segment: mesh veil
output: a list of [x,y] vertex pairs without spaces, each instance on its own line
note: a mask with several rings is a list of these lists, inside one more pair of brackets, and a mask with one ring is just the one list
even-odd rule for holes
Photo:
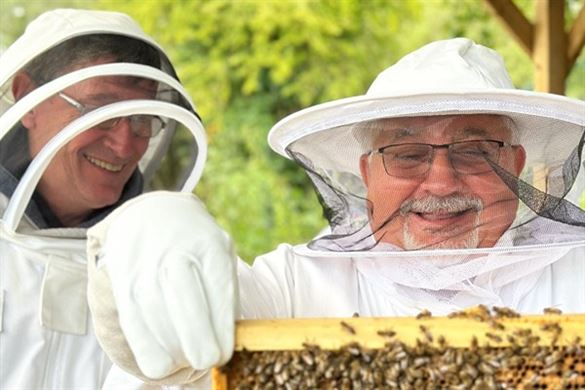
[[[581,124],[519,114],[514,114],[512,120],[518,127],[514,129],[515,143],[524,147],[527,161],[519,175],[502,166],[499,161],[485,160],[492,170],[483,184],[480,178],[475,183],[479,186],[491,184],[487,191],[493,191],[494,187],[501,186],[502,196],[515,197],[518,204],[513,220],[506,231],[515,238],[508,242],[500,239],[496,245],[522,245],[571,241],[585,238],[585,211],[565,198],[574,186],[583,188],[582,177],[578,176],[582,166],[584,138],[584,128]],[[376,207],[368,197],[368,189],[359,166],[360,159],[372,150],[371,141],[384,131],[380,120],[369,120],[311,134],[289,145],[287,151],[292,158],[306,170],[315,188],[331,229],[331,234],[317,238],[308,245],[311,249],[345,252],[388,250],[382,231],[390,224],[403,217],[399,208],[412,196],[420,196],[401,187],[415,185],[395,179],[388,175],[380,180],[386,180],[384,197],[375,201],[398,205],[376,219],[384,221],[377,225],[370,222],[371,213],[376,213]],[[540,235],[537,239],[528,227],[539,217],[545,219],[547,227],[539,223]],[[496,199],[492,205],[483,205],[483,212],[491,211],[495,216],[504,213],[497,211],[501,199]],[[425,244],[415,248],[404,248],[394,242],[389,242],[400,249],[425,249]],[[432,130],[426,130],[425,140],[433,138]],[[437,116],[437,121],[444,123],[453,115],[447,115],[442,120]],[[432,180],[432,177],[411,179],[411,181]],[[441,247],[440,242],[435,242],[427,248]],[[460,191],[474,191],[463,184]],[[483,220],[482,225],[490,225],[490,220]],[[465,174],[453,180],[465,180]],[[476,226],[461,235],[482,227]]]
[[[457,183],[451,192],[436,183],[430,187],[442,192],[445,197],[469,196],[476,191],[487,191],[489,195],[475,194],[483,203],[472,224],[465,215],[476,211],[453,212],[447,223],[434,225],[433,216],[421,222],[419,216],[401,212],[401,208],[412,197],[425,199],[427,192],[418,190],[421,184],[406,183],[410,190],[404,190],[406,180],[393,178],[382,171],[382,178],[388,184],[381,187],[383,195],[372,200],[359,165],[360,159],[365,158],[372,164],[379,163],[380,156],[364,157],[372,148],[372,142],[382,131],[377,120],[353,123],[314,133],[290,144],[286,151],[306,171],[312,182],[330,225],[330,233],[316,238],[303,247],[297,248],[297,253],[314,257],[351,257],[363,283],[371,284],[379,296],[387,296],[393,311],[407,315],[415,315],[411,307],[428,308],[436,314],[444,314],[469,306],[483,304],[517,307],[541,278],[545,269],[566,256],[584,257],[585,229],[585,212],[567,198],[570,191],[583,192],[582,165],[585,128],[582,124],[542,117],[507,113],[515,127],[510,142],[522,146],[525,152],[525,163],[519,174],[510,169],[501,153],[498,160],[484,159],[490,170],[479,175],[472,180],[456,173],[451,180]],[[416,141],[433,143],[432,132],[453,124],[453,118],[465,118],[465,114],[434,116],[432,129],[422,130],[424,136]],[[493,245],[481,247],[483,232],[499,224],[502,231]],[[416,247],[405,247],[404,238],[408,225],[416,243]],[[426,235],[417,230],[417,221],[434,232]],[[425,177],[414,181],[431,180],[434,172],[432,167]],[[385,214],[372,217],[381,208]],[[479,237],[479,241],[467,240],[467,237]],[[404,313],[396,307],[404,304]],[[464,236],[464,240],[452,238]]]
[[[90,226],[119,204],[145,191],[156,190],[192,190],[201,173],[206,155],[205,133],[194,104],[179,80],[165,52],[128,15],[112,12],[59,9],[41,15],[27,27],[26,32],[0,56],[0,192],[14,204],[23,200],[12,199],[18,185],[24,189],[23,179],[35,159],[50,142],[80,129],[85,141],[70,142],[60,147],[51,164],[55,167],[79,157],[79,161],[68,165],[70,180],[89,181],[87,172],[82,173],[82,160],[100,157],[96,164],[113,171],[131,169],[117,203],[95,209],[83,227]],[[132,144],[139,145],[139,162],[126,151],[126,157],[115,156],[90,138],[97,128],[106,131],[113,127],[106,123],[120,123],[121,118],[128,118],[128,124],[153,134],[132,138]],[[35,193],[25,213],[44,229],[46,220],[51,228],[60,225],[41,196]],[[52,183],[67,182],[62,177]],[[32,123],[29,118],[43,118]]]
[[417,308],[427,308],[438,314],[481,303],[521,308],[526,299],[537,299],[543,304],[550,303],[551,294],[530,298],[529,293],[547,281],[547,275],[562,270],[568,282],[580,279],[585,255],[585,212],[577,205],[585,189],[583,158],[585,123],[585,103],[560,96],[515,89],[498,54],[463,37],[431,43],[409,54],[379,74],[365,94],[317,105],[288,116],[275,125],[269,134],[269,143],[276,152],[296,162],[308,173],[331,229],[306,244],[295,247],[296,254],[313,258],[350,258],[361,286],[375,296],[380,308],[372,311],[381,314],[415,315]]

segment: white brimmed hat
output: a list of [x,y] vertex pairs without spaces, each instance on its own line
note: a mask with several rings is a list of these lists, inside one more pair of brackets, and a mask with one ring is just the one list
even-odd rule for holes
[[[343,151],[348,143],[346,137],[351,137],[351,131],[347,131],[347,125],[383,118],[417,116],[481,113],[505,115],[512,118],[521,132],[521,143],[531,142],[530,129],[546,127],[552,131],[570,131],[566,125],[574,125],[580,128],[585,124],[585,102],[558,95],[520,90],[514,88],[500,56],[494,51],[465,38],[455,38],[431,43],[409,54],[377,76],[365,95],[342,99],[314,106],[295,113],[279,121],[269,132],[268,141],[272,149],[285,157],[290,158],[286,150],[291,144],[308,136],[336,129],[332,134],[321,134],[324,139],[312,138],[312,143],[326,141],[332,150]],[[355,173],[355,166],[347,168]],[[316,151],[320,154],[327,151]],[[536,120],[538,125],[532,126]]]
[[[308,108],[284,118],[273,127],[268,136],[269,145],[278,153],[297,162],[309,175],[331,226],[335,239],[321,241],[325,247],[355,250],[364,247],[362,231],[367,231],[369,224],[367,197],[368,193],[360,168],[360,158],[372,149],[372,142],[383,128],[377,120],[388,118],[475,114],[488,114],[501,115],[512,119],[512,143],[522,145],[526,156],[524,167],[519,176],[495,164],[493,168],[500,178],[522,202],[512,228],[523,226],[538,214],[562,223],[579,225],[585,221],[583,211],[573,204],[575,194],[581,195],[585,181],[581,173],[582,154],[585,141],[585,102],[557,95],[519,90],[513,87],[501,57],[494,51],[463,37],[431,43],[410,54],[379,74],[365,95],[338,100]],[[387,183],[388,197],[393,197],[391,189],[396,183],[389,179]]]

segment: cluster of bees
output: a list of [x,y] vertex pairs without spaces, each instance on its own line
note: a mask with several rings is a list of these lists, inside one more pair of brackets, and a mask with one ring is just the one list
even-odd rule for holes
[[[505,308],[488,309],[480,306],[468,311],[453,313],[449,317],[465,317],[488,323],[491,330],[484,335],[490,342],[480,344],[474,336],[467,348],[450,347],[444,336],[432,334],[422,320],[419,328],[420,336],[414,345],[408,345],[400,341],[399,335],[390,329],[378,331],[378,336],[386,339],[385,347],[377,349],[367,349],[354,342],[336,350],[323,350],[319,346],[305,344],[304,349],[296,351],[284,351],[238,352],[227,366],[221,369],[231,377],[230,388],[239,389],[465,389],[570,389],[585,388],[585,353],[580,337],[561,346],[557,344],[563,328],[556,322],[544,322],[539,332],[534,332],[529,328],[506,331],[500,319],[520,317],[515,311]],[[343,320],[339,323],[345,332],[355,334],[355,330]],[[551,341],[545,345],[536,333],[548,334]],[[429,312],[424,311],[416,318],[425,319],[432,316]],[[546,314],[561,314],[553,309],[546,309]]]

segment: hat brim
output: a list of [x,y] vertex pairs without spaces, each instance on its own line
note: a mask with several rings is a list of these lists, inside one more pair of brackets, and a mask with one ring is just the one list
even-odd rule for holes
[[296,141],[313,134],[334,129],[338,127],[382,118],[483,113],[488,114],[504,115],[513,119],[520,130],[526,136],[530,128],[542,128],[542,126],[532,127],[530,122],[543,120],[568,123],[578,126],[585,126],[585,102],[558,95],[520,90],[505,90],[450,91],[394,95],[381,97],[361,96],[342,99],[317,105],[297,112],[286,117],[273,126],[268,135],[268,143],[274,151],[287,158],[291,158],[286,151],[287,147]]

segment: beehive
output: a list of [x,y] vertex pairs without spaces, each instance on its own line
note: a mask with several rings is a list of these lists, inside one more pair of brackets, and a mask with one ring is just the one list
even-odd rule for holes
[[238,322],[236,333],[236,354],[226,366],[214,369],[212,375],[214,390],[241,389],[384,389],[389,388],[412,389],[568,389],[585,388],[585,315],[564,315],[553,313],[535,316],[519,316],[504,308],[495,313],[479,307],[465,312],[457,313],[450,318],[422,315],[417,318],[379,318],[248,320]]

